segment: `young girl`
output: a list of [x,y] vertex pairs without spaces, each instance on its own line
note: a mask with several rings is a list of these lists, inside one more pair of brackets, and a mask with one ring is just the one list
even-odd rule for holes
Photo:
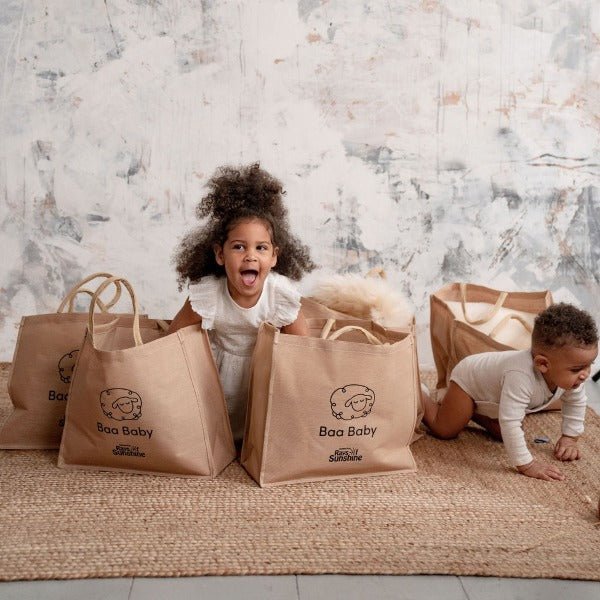
[[282,200],[284,192],[281,183],[255,164],[242,168],[221,167],[208,183],[209,192],[197,206],[197,217],[209,219],[204,226],[188,234],[183,240],[176,258],[176,264],[180,289],[188,282],[189,296],[170,326],[170,332],[198,322],[207,330],[223,387],[235,441],[239,442],[243,437],[249,380],[250,361],[259,325],[267,320],[287,334],[308,335],[307,325],[300,309],[300,296],[289,279],[299,280],[304,272],[309,272],[315,267],[306,248],[289,231],[287,212]]

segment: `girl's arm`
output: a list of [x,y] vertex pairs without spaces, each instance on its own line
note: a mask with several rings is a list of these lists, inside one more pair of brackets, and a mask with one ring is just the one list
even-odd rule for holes
[[192,308],[189,299],[187,299],[183,306],[172,321],[167,332],[172,333],[179,329],[193,324],[197,324],[201,323],[201,318]]
[[292,323],[281,328],[281,331],[286,334],[304,336],[309,336],[309,331],[308,324],[302,312],[302,309],[300,309],[297,316],[296,320]]

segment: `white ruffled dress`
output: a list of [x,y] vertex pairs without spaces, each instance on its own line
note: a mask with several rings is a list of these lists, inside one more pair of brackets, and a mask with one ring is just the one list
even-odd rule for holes
[[242,308],[230,297],[226,277],[205,276],[196,284],[189,284],[189,299],[193,310],[202,317],[202,327],[207,330],[216,364],[218,368],[230,417],[233,435],[236,441],[242,439],[244,431],[249,381],[251,356],[256,342],[258,329],[262,322],[267,321],[279,328],[294,323],[299,313],[301,296],[287,277],[271,271],[266,278],[261,296],[256,305],[250,308]]

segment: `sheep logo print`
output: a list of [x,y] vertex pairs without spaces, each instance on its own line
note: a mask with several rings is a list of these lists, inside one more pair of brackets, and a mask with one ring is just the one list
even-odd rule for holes
[[75,349],[67,353],[60,358],[58,365],[58,370],[60,378],[63,383],[70,383],[79,350]]
[[100,397],[100,403],[103,413],[108,417],[114,420],[120,421],[127,420],[136,420],[140,418],[142,414],[142,400],[139,394],[134,391],[124,388],[111,388],[101,392]]
[[349,384],[334,390],[330,398],[330,402],[332,413],[337,419],[346,420],[352,420],[370,415],[375,399],[375,394],[373,390],[366,386],[358,384]]
[[[126,388],[110,388],[101,392],[100,397],[101,408],[105,416],[117,421],[138,421],[142,415],[142,399],[138,393]],[[134,427],[130,424],[121,425],[120,428],[104,424],[98,420],[96,429],[104,435],[123,436],[134,436],[145,437],[149,440],[153,437],[154,430],[140,427]],[[113,455],[145,457],[147,453],[136,446],[118,444],[112,451]]]

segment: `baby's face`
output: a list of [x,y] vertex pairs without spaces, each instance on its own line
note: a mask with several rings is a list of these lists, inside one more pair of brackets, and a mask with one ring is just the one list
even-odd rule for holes
[[591,366],[595,359],[598,353],[598,349],[597,345],[581,347],[566,345],[560,348],[555,348],[545,352],[548,362],[546,370],[542,372],[545,379],[551,389],[557,386],[566,390],[578,388],[589,376],[591,371]]
[[265,222],[259,219],[241,221],[229,231],[228,237],[224,245],[215,247],[215,258],[218,264],[224,266],[227,278],[229,292],[233,300],[240,306],[244,308],[249,308],[255,305],[260,298],[266,277],[277,261],[277,249],[273,244],[269,227]]

